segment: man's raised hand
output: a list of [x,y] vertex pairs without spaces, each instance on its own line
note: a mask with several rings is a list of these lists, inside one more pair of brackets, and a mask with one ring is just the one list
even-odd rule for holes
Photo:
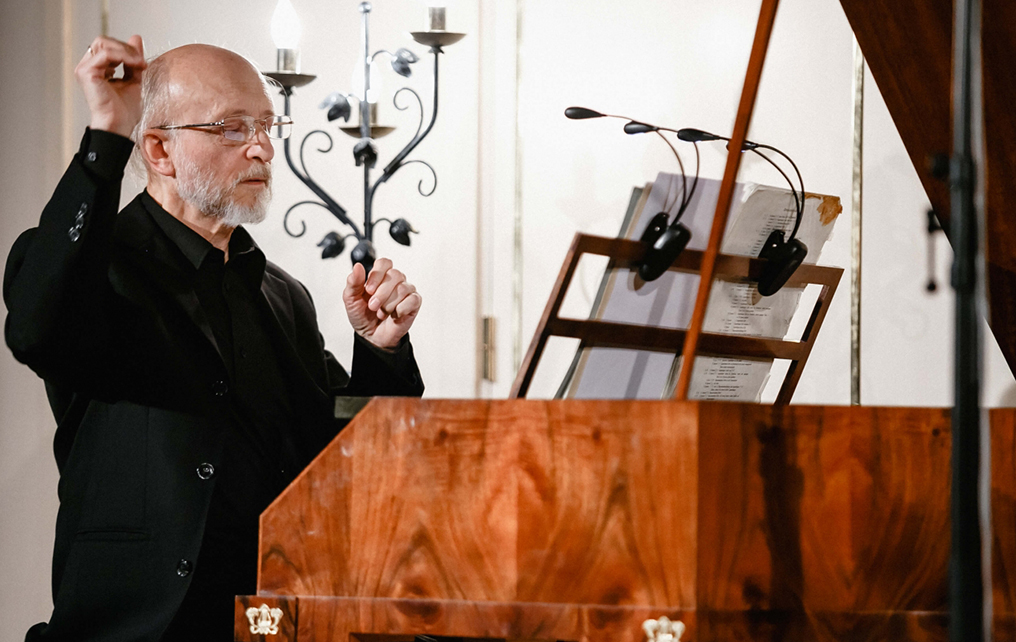
[[350,322],[355,331],[376,346],[388,349],[396,346],[412,325],[422,304],[422,298],[401,272],[393,269],[391,259],[379,258],[368,276],[361,264],[355,264],[349,276],[343,294],[343,299]]
[[[101,36],[94,40],[74,70],[75,76],[82,89],[91,114],[90,128],[114,132],[128,138],[141,117],[141,76],[147,65],[144,56],[142,38],[138,35],[133,35],[125,42]],[[121,78],[113,78],[115,71],[122,63],[124,72]]]

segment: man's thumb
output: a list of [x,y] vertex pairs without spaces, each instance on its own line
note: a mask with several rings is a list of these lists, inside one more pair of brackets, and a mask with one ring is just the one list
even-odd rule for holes
[[356,292],[363,289],[366,280],[366,276],[364,268],[362,264],[356,262],[347,278],[347,291]]
[[128,44],[132,46],[137,51],[140,56],[142,62],[144,62],[145,57],[144,54],[144,48],[143,41],[141,36],[137,34],[128,37]]

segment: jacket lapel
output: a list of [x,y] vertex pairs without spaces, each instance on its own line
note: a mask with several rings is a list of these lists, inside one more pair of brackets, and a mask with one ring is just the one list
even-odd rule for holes
[[298,343],[296,335],[295,315],[292,301],[287,284],[266,269],[262,281],[261,291],[264,303],[270,311],[274,322],[269,324],[271,332],[279,347],[285,370],[303,379],[302,385],[297,387],[307,391],[320,400],[327,399],[328,395],[322,388],[319,380],[312,375],[297,348]]
[[169,240],[144,208],[139,194],[118,216],[115,233],[116,240],[127,250],[125,258],[141,270],[161,289],[174,300],[209,343],[224,363],[224,358],[205,313],[191,284],[192,278],[188,271],[192,269],[180,252]]
[[276,321],[285,334],[287,341],[290,345],[295,344],[296,336],[293,305],[288,288],[282,280],[274,276],[266,269],[262,279],[261,292],[269,307]]
[[176,291],[172,293],[173,297],[179,305],[211,344],[220,358],[225,364],[225,360],[222,351],[215,338],[211,327],[195,292],[191,289]]

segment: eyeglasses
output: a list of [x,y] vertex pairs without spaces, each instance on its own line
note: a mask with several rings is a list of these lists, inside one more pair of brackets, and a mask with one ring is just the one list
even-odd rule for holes
[[228,117],[216,122],[180,125],[166,125],[154,127],[153,129],[167,130],[184,129],[195,129],[203,131],[209,129],[216,129],[226,140],[242,143],[248,143],[257,136],[257,127],[266,132],[269,137],[275,139],[287,139],[291,134],[293,122],[289,116],[281,116],[275,115],[260,119],[244,115]]

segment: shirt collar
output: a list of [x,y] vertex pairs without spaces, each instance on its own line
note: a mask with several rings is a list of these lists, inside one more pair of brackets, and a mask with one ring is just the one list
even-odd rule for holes
[[[159,227],[180,251],[195,270],[200,270],[207,259],[221,266],[223,261],[223,253],[190,227],[169,213],[151,197],[147,190],[142,193],[142,202]],[[230,259],[229,264],[240,269],[252,288],[259,288],[266,267],[266,259],[263,253],[246,230],[241,226],[234,229],[229,242]]]
[[[227,265],[231,268],[236,268],[245,282],[252,292],[260,289],[264,275],[267,261],[265,256],[248,232],[241,226],[234,229],[230,239],[229,248],[230,259]],[[222,261],[220,250],[215,250],[219,255],[216,260]]]

